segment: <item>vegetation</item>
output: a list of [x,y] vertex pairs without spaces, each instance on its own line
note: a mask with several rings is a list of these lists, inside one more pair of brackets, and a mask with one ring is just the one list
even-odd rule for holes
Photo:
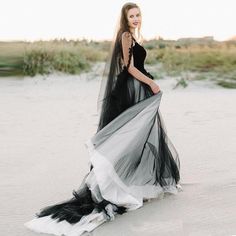
[[37,74],[48,74],[57,71],[73,74],[79,74],[88,71],[93,63],[100,61],[104,61],[106,56],[106,50],[103,48],[107,46],[105,42],[101,45],[97,42],[92,42],[88,43],[86,40],[80,41],[55,40],[51,41],[39,41],[31,43],[32,42],[0,42],[0,76],[15,75],[27,75],[34,76]]
[[[173,76],[182,76],[178,83],[187,86],[187,79],[202,80],[212,77],[219,85],[229,88],[236,88],[236,41],[232,40],[223,42],[214,41],[211,37],[204,37],[206,38],[194,39],[164,40],[160,38],[154,40],[144,41],[144,46],[147,51],[147,57],[145,61],[146,65],[159,65],[158,70],[153,72],[154,77],[158,79],[163,78],[162,74]],[[69,40],[61,39],[61,40],[26,42],[0,42],[0,76],[18,75],[23,76],[27,75],[34,76],[37,74],[48,74],[57,71],[73,74],[78,74],[89,71],[94,63],[105,61],[110,48],[110,41],[104,41],[100,42],[83,40]],[[192,73],[196,76],[186,78],[186,73]]]
[[[145,43],[148,52],[148,56],[146,63],[151,65],[156,63],[160,63],[165,74],[172,76],[182,76],[178,83],[186,87],[187,85],[187,80],[201,80],[209,78],[215,80],[217,84],[228,88],[236,88],[236,41],[231,41],[219,42],[203,38],[198,40],[167,41],[161,40],[153,40]],[[190,73],[196,76],[185,76]]]

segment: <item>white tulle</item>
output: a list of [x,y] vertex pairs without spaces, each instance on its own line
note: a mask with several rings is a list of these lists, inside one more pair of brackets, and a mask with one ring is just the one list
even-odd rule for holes
[[[128,208],[128,210],[134,210],[140,208],[143,204],[143,199],[158,198],[160,194],[167,192],[174,194],[177,194],[178,190],[178,186],[174,185],[169,185],[164,187],[164,188],[158,185],[127,186],[124,184],[116,173],[113,167],[107,159],[94,149],[91,140],[88,140],[86,143],[88,149],[91,156],[90,158],[91,162],[94,166],[87,178],[86,183],[89,185],[94,185],[98,184],[102,197],[107,200],[119,206],[124,206]],[[167,179],[166,179],[166,182],[174,182]],[[90,176],[95,175],[95,178]]]
[[[139,137],[142,129],[147,129],[147,121],[154,116],[159,106],[161,94],[144,101],[137,106],[132,107],[131,109],[135,109],[144,107],[135,118],[132,119],[133,123],[125,122],[125,114],[118,120],[126,124],[117,132],[117,136],[113,137],[106,141],[103,147],[103,154],[96,149],[93,143],[93,139],[89,139],[85,144],[88,150],[90,158],[90,163],[94,168],[90,171],[84,181],[91,191],[92,197],[95,202],[99,202],[105,199],[117,205],[126,207],[128,211],[134,210],[140,208],[145,200],[155,198],[163,198],[165,192],[173,194],[177,194],[178,191],[182,191],[182,188],[180,184],[176,185],[172,178],[166,178],[164,182],[168,184],[164,187],[154,184],[134,185],[130,184],[127,186],[122,180],[116,172],[111,162],[109,161],[112,156],[111,154],[117,154],[118,158],[123,155],[118,155],[123,150],[125,151],[130,149],[129,141]],[[41,217],[37,217],[23,224],[29,229],[39,233],[45,233],[63,236],[79,236],[86,232],[90,232],[103,223],[110,220],[114,220],[116,213],[116,205],[108,204],[105,208],[107,212],[103,211],[99,212],[95,209],[88,215],[82,217],[78,223],[71,224],[65,220],[58,222],[57,219],[53,219],[49,216]],[[115,148],[114,146],[120,138],[126,138],[125,144],[121,144]],[[134,110],[130,110],[127,112],[131,112]],[[132,132],[131,136],[128,132]],[[119,135],[120,133],[125,136]]]
[[73,225],[64,220],[60,222],[58,222],[50,217],[50,216],[41,217],[39,218],[35,218],[25,223],[24,222],[24,226],[38,233],[43,233],[52,234],[60,236],[62,235],[71,236],[79,236],[81,235],[85,232],[91,232],[92,230],[106,221],[107,221],[107,218],[104,212],[97,213],[95,210],[87,216],[83,216],[79,222]]
[[[101,198],[100,194],[106,199],[118,205],[125,206],[130,210],[134,210],[142,206],[144,199],[148,199],[162,197],[165,192],[175,194],[183,188],[179,185],[171,185],[165,188],[158,186],[134,186],[128,187],[124,185],[115,172],[111,164],[93,148],[93,145],[89,139],[86,143],[88,149],[91,156],[91,161],[94,166],[85,180],[89,187],[94,198],[97,199]],[[95,210],[87,216],[83,216],[79,222],[73,225],[64,220],[60,222],[58,222],[49,216],[35,218],[25,223],[24,226],[33,231],[40,233],[45,233],[63,236],[61,235],[72,236],[79,236],[86,232],[90,232],[103,223],[109,220],[114,220],[116,213],[113,206],[109,204],[105,207],[110,217],[109,217],[103,212],[99,213]],[[100,192],[96,191],[96,186],[99,186]],[[108,171],[104,171],[105,168]]]

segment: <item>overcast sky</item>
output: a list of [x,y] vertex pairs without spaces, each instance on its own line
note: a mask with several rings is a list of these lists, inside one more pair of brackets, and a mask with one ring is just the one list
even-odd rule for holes
[[[92,1],[88,0],[1,0],[0,27],[0,40],[30,40],[63,38],[72,39],[84,38],[97,40],[112,39],[115,27],[122,5],[128,1],[120,0],[97,0]],[[166,39],[177,39],[181,37],[195,37],[212,36],[217,40],[224,40],[236,35],[236,15],[235,11],[236,7],[236,0],[141,0],[139,1],[131,1],[138,4],[141,8],[143,17],[142,32],[144,38],[148,39],[160,36]]]

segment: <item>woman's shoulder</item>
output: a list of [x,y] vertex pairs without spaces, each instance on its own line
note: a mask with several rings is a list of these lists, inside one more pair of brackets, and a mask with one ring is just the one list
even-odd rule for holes
[[123,42],[132,41],[136,42],[140,45],[143,46],[143,40],[142,38],[140,39],[139,40],[134,37],[129,31],[124,31],[121,35],[121,40],[122,38]]
[[121,41],[122,45],[131,45],[132,43],[133,47],[135,45],[135,41],[131,33],[127,31],[124,31],[121,35]]
[[132,39],[132,34],[130,32],[126,31],[122,32],[121,36],[121,40],[124,41],[131,41]]

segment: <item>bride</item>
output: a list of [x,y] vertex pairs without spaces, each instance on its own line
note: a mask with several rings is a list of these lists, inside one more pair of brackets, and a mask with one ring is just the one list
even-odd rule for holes
[[157,198],[165,193],[176,194],[183,189],[180,184],[180,163],[178,153],[168,137],[160,112],[159,107],[163,93],[154,81],[154,77],[143,67],[147,52],[142,45],[142,38],[140,34],[141,22],[141,14],[140,7],[134,3],[127,3],[122,6],[119,22],[101,82],[98,100],[99,122],[96,134],[85,143],[89,153],[91,166],[78,189],[73,191],[73,197],[56,204],[45,207],[35,214],[34,218],[23,224],[28,228],[36,232],[58,235],[77,236],[86,232],[90,232],[103,223],[114,219],[116,214],[123,214],[142,207],[145,201]]

